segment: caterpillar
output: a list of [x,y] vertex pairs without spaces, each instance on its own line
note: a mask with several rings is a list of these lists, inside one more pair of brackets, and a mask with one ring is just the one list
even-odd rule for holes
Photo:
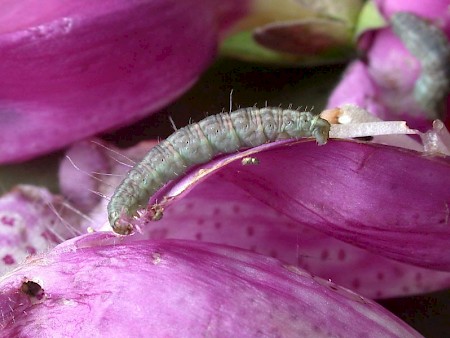
[[330,125],[327,121],[309,112],[301,112],[297,110],[267,107],[262,109],[253,107],[239,109],[230,113],[223,113],[209,116],[197,123],[191,124],[176,131],[166,139],[151,149],[145,157],[131,169],[112,195],[107,208],[109,222],[115,232],[124,235],[130,234],[133,230],[131,223],[132,217],[137,217],[141,208],[153,212],[153,220],[159,220],[162,216],[162,207],[146,207],[151,196],[167,182],[186,172],[192,166],[210,161],[216,155],[222,153],[233,153],[242,148],[254,147],[281,139],[307,137],[313,136],[319,145],[325,144],[328,140]]
[[436,117],[443,112],[445,101],[450,91],[450,44],[446,36],[438,27],[411,13],[403,12],[397,12],[391,18],[391,22],[394,33],[398,36],[405,46],[419,61],[421,65],[421,74],[417,80],[414,89],[414,97],[424,110],[431,113]]

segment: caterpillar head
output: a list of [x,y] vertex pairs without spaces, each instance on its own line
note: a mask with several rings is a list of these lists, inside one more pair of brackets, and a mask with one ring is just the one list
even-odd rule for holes
[[119,212],[114,211],[108,214],[109,222],[112,227],[114,232],[121,235],[129,235],[133,232],[133,228],[131,224],[123,219],[123,218]]
[[311,122],[310,128],[311,134],[316,140],[319,145],[325,145],[329,137],[329,133],[331,125],[328,121],[322,118],[318,115],[316,116],[315,116]]
[[307,137],[312,136],[316,138],[318,144],[321,145],[326,143],[329,136],[330,124],[319,116],[314,115],[309,112],[301,112],[290,110],[285,110],[283,113],[283,128],[282,132],[288,135],[293,138]]

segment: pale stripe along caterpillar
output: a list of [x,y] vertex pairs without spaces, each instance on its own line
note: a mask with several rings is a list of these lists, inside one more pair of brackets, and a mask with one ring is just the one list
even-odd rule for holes
[[394,33],[399,37],[409,51],[420,61],[421,67],[421,74],[417,80],[414,89],[414,98],[422,107],[426,111],[432,114],[432,118],[437,118],[443,111],[446,99],[450,91],[450,44],[445,34],[436,26],[411,13],[403,12],[399,12],[392,15],[391,22]]
[[[222,153],[233,153],[242,148],[254,147],[281,139],[307,137],[314,136],[319,145],[326,143],[329,135],[330,125],[327,121],[309,112],[303,112],[296,110],[268,107],[259,109],[253,107],[240,109],[230,113],[223,113],[209,116],[201,121],[179,129],[166,139],[150,150],[143,160],[133,167],[115,191],[108,205],[108,216],[110,224],[115,232],[121,234],[130,234],[133,230],[131,223],[132,218],[138,216],[138,210],[144,209],[151,210],[147,205],[150,197],[166,183],[184,173],[192,166],[210,161],[216,155]],[[152,219],[156,220],[162,217],[161,211],[157,211]]]

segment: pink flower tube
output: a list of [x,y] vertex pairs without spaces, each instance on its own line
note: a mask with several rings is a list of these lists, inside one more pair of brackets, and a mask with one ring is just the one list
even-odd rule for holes
[[[134,235],[132,240],[173,238],[220,243],[235,246],[278,258],[284,262],[298,266],[373,298],[379,298],[421,293],[450,286],[450,273],[437,270],[447,270],[448,233],[446,223],[446,205],[450,200],[445,182],[448,175],[448,160],[444,158],[423,157],[423,153],[364,143],[330,141],[325,147],[318,147],[312,142],[301,142],[267,145],[242,153],[224,157],[202,166],[164,188],[150,203],[164,201],[165,196],[173,196],[165,207],[163,218],[157,222],[139,221],[141,232]],[[60,186],[73,205],[89,215],[89,219],[79,217],[75,223],[81,232],[107,224],[106,205],[108,200],[88,192],[97,190],[108,197],[129,168],[116,160],[129,161],[118,154],[89,142],[75,145],[68,153],[70,160],[63,161],[60,172]],[[121,153],[129,158],[139,161],[153,144],[144,143]],[[86,174],[107,167],[112,176],[100,176],[102,183]],[[256,158],[259,165],[242,165],[242,158]],[[88,195],[92,196],[90,207],[86,208],[84,202]],[[88,163],[87,159],[95,159],[95,163]]]
[[0,278],[0,305],[2,334],[6,336],[54,336],[77,337],[82,336],[141,337],[150,335],[156,337],[180,336],[191,337],[202,336],[227,337],[235,335],[242,337],[269,336],[334,336],[359,337],[369,334],[373,337],[420,337],[420,335],[376,303],[326,280],[313,276],[298,268],[281,264],[277,260],[234,248],[187,241],[144,241],[127,244],[127,239],[104,233],[86,235],[61,244],[47,254],[34,257],[14,271]]

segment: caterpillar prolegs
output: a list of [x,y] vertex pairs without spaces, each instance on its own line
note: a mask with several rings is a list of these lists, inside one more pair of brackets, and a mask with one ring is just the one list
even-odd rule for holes
[[[192,166],[210,161],[216,155],[222,153],[233,153],[242,148],[254,147],[281,139],[308,137],[314,137],[319,145],[325,144],[328,140],[330,125],[327,121],[309,112],[303,112],[296,110],[269,107],[259,108],[252,107],[240,109],[230,113],[223,113],[209,116],[201,121],[179,129],[166,139],[150,150],[148,154],[128,172],[126,177],[115,191],[108,205],[108,216],[110,224],[115,232],[121,234],[130,234],[133,230],[130,220],[137,215],[138,210],[146,208],[150,197],[166,183],[184,173]],[[162,211],[156,208],[152,219],[157,220],[162,217]]]

